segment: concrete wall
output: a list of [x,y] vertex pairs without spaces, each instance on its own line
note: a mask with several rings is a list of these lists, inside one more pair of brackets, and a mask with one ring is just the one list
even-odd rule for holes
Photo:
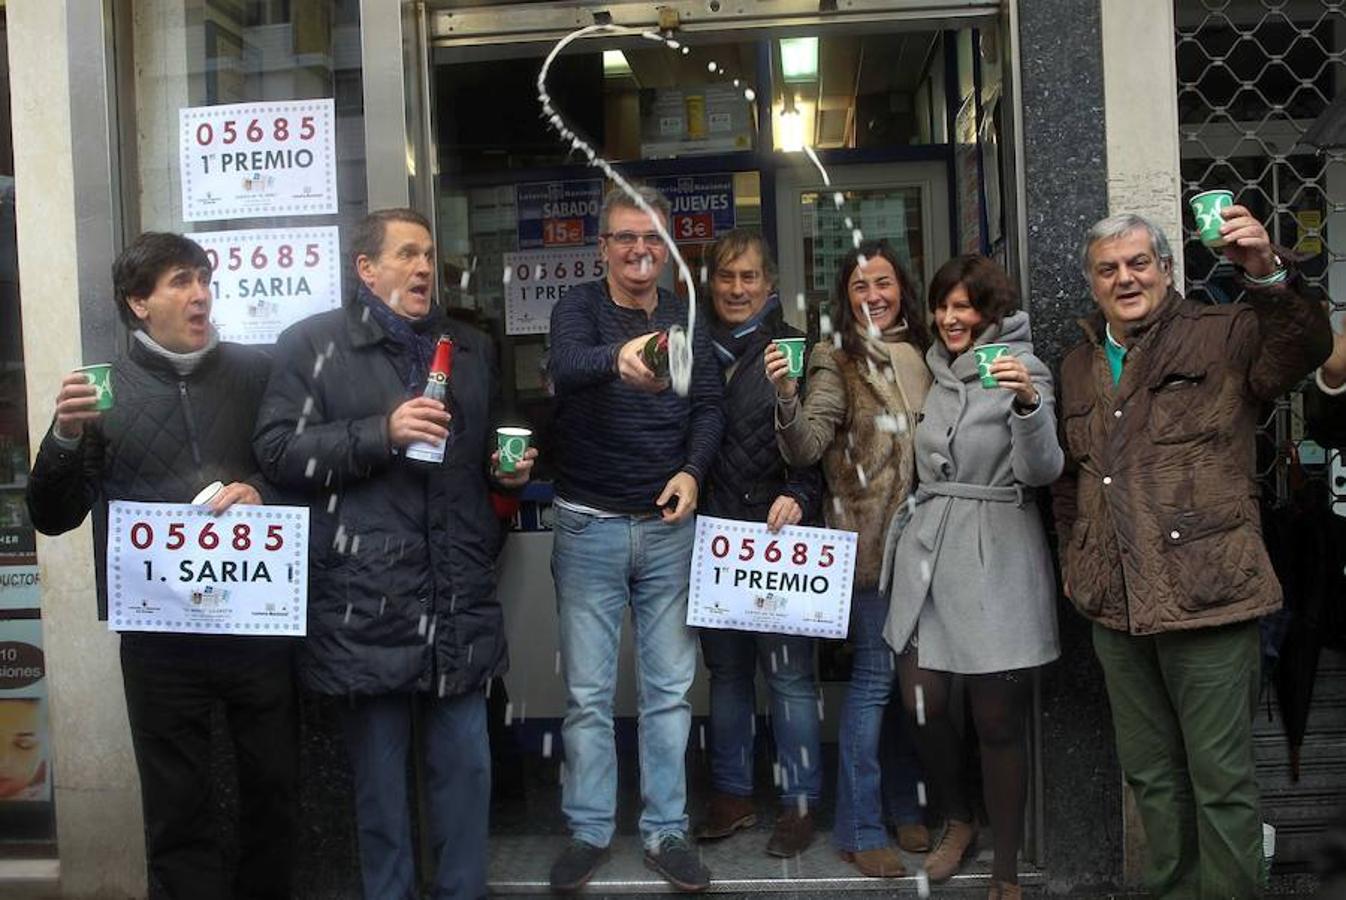
[[[1106,130],[1108,204],[1110,213],[1133,212],[1149,217],[1163,228],[1175,248],[1181,247],[1182,234],[1174,12],[1172,0],[1100,0],[1103,51],[1104,99]],[[1175,284],[1182,285],[1182,260],[1180,252],[1175,260]]]
[[[144,892],[143,849],[138,782],[131,752],[117,656],[117,637],[97,620],[91,530],[87,524],[59,538],[38,538],[37,551],[41,569],[44,636],[49,681],[54,783],[62,896],[76,898],[141,896]],[[16,177],[18,247],[21,276],[29,423],[33,444],[47,431],[61,377],[81,361],[80,290],[70,86],[71,62],[67,48],[67,15],[89,15],[87,4],[53,0],[49,2],[11,4],[7,7]]]

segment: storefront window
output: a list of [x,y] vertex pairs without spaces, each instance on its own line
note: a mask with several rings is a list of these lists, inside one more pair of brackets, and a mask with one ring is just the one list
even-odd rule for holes
[[52,761],[48,731],[47,692],[34,529],[28,519],[25,501],[29,451],[15,223],[15,182],[11,132],[6,15],[0,5],[0,859],[55,857],[55,824],[52,797]]
[[[137,5],[135,21],[136,80],[134,86],[139,139],[139,183],[140,230],[163,229],[196,234],[221,231],[349,226],[366,214],[366,189],[359,0],[153,0]],[[239,247],[248,265],[218,268],[215,287],[217,328],[225,315],[262,317],[231,337],[253,343],[269,343],[276,329],[262,327],[269,310],[291,303],[313,311],[340,303],[339,282],[308,283],[309,294],[295,291],[296,279],[274,286],[268,269],[246,284],[242,274],[252,275],[252,246]],[[210,156],[208,164],[233,175],[252,197],[232,204],[219,197],[220,213],[209,208],[210,188],[203,191],[179,157],[186,150],[189,162]],[[326,193],[324,165],[333,160],[334,205],[286,203],[279,199],[284,183],[312,179],[315,193]],[[256,104],[332,100],[332,125],[307,107],[275,107]],[[242,103],[233,114],[183,121],[182,111]]]

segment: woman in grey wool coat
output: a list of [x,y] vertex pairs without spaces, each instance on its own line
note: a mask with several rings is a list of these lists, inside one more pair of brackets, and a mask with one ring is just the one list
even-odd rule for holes
[[[936,883],[954,875],[975,840],[976,825],[960,770],[961,739],[946,711],[952,674],[963,674],[980,743],[986,806],[995,844],[991,898],[1019,897],[1016,863],[1022,837],[1027,765],[1024,729],[1031,693],[1031,670],[1057,658],[1056,579],[1033,489],[1052,483],[1062,471],[1064,456],[1057,440],[1051,377],[1046,366],[1033,355],[1029,323],[1005,271],[985,257],[970,255],[952,259],[935,274],[927,297],[939,338],[925,356],[934,378],[914,438],[919,487],[905,515],[897,517],[889,531],[884,576],[891,574],[890,606],[884,636],[896,652],[904,709],[914,718],[917,749],[937,806],[947,819],[944,833],[925,861],[927,876]],[[980,380],[974,345],[1007,344],[1008,350],[990,365],[998,386],[987,389]]]

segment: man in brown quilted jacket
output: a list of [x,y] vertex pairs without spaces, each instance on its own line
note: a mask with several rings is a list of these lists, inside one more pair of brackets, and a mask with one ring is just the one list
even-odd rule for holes
[[1246,302],[1211,306],[1185,300],[1172,286],[1172,252],[1163,231],[1140,215],[1116,215],[1094,224],[1081,247],[1081,263],[1098,309],[1083,325],[1087,338],[1063,360],[1059,389],[1067,471],[1053,490],[1066,593],[1093,624],[1093,645],[1105,673],[1121,766],[1135,792],[1149,844],[1147,882],[1158,897],[1253,897],[1260,889],[1261,822],[1250,729],[1259,678],[1258,618],[1279,608],[1282,594],[1262,542],[1254,470],[1254,441],[1259,409],[1303,379],[1329,356],[1332,337],[1322,305],[1302,295],[1296,275],[1279,258],[1263,226],[1241,205],[1224,209],[1222,255],[1237,267]]

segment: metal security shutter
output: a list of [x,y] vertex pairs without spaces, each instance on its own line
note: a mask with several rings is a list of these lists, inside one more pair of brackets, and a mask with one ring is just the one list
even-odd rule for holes
[[[1201,189],[1227,188],[1267,224],[1276,242],[1314,257],[1301,267],[1310,282],[1331,298],[1335,319],[1346,311],[1346,155],[1338,149],[1320,153],[1301,139],[1335,96],[1346,74],[1346,10],[1334,0],[1177,0],[1175,8],[1181,169],[1185,197]],[[1256,748],[1265,819],[1277,827],[1277,864],[1308,863],[1320,846],[1326,826],[1346,802],[1346,656],[1325,650],[1320,657],[1297,781],[1293,778],[1280,710],[1273,691],[1267,692],[1256,720]],[[1307,475],[1311,490],[1324,492],[1340,514],[1346,514],[1346,472],[1340,453],[1303,442],[1303,390],[1282,399],[1262,426],[1259,444],[1264,494],[1280,503],[1289,497],[1293,479]],[[1222,303],[1239,299],[1228,264],[1200,244],[1186,208],[1183,251],[1188,293]],[[1297,451],[1303,468],[1286,465],[1292,447]]]

